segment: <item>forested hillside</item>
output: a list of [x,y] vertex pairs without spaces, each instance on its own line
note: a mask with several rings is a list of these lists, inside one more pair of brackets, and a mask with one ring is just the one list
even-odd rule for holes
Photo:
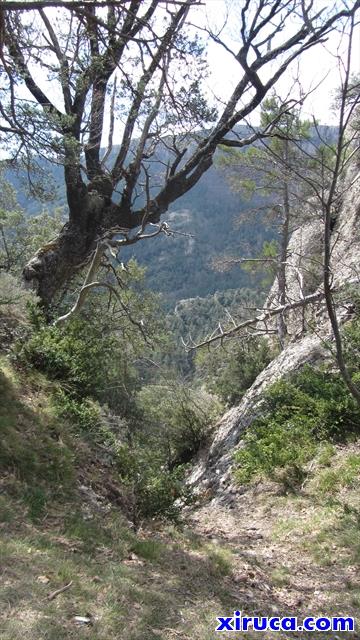
[[[211,168],[202,181],[170,207],[166,219],[171,229],[180,234],[172,237],[159,237],[148,243],[140,243],[135,247],[123,248],[121,260],[127,261],[133,255],[147,270],[146,280],[151,289],[165,294],[164,300],[167,306],[173,307],[179,299],[198,296],[202,297],[219,291],[250,286],[254,282],[247,273],[239,269],[225,274],[211,268],[211,258],[219,255],[243,253],[247,255],[256,255],[261,249],[264,240],[274,238],[274,232],[257,221],[246,220],[239,230],[235,229],[235,221],[243,214],[243,218],[254,204],[247,201],[238,194],[231,191],[223,173],[218,168]],[[42,208],[66,207],[62,173],[60,168],[53,172],[53,187],[54,201],[42,204],[28,196],[21,188],[26,189],[26,177],[16,179],[11,173],[6,175],[17,189],[19,203],[29,215],[37,215]]]

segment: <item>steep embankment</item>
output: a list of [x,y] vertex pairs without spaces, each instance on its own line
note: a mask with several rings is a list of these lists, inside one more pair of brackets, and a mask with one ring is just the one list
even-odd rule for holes
[[52,397],[53,384],[37,373],[12,367],[3,357],[0,362],[0,627],[3,640],[17,640],[26,636],[31,640],[68,640],[82,635],[98,640],[166,640],[177,637],[203,639],[215,628],[215,616],[225,608],[235,606],[229,576],[232,570],[231,553],[189,532],[182,532],[170,524],[138,523],[137,531],[129,520],[129,506],[126,502],[126,487],[122,486],[105,446],[94,446],[87,437],[55,416]]

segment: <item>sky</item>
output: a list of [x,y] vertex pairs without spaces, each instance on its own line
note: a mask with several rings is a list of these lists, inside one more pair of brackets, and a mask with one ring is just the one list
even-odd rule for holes
[[[337,52],[344,60],[347,47],[347,38],[341,37],[339,33],[333,33],[325,43],[316,46],[301,56],[297,62],[290,67],[276,86],[277,93],[286,97],[296,78],[300,79],[302,89],[308,96],[305,100],[302,113],[304,118],[311,118],[315,113],[317,119],[323,124],[337,125],[337,114],[332,107],[333,98],[335,89],[340,86],[341,82]],[[229,94],[230,89],[239,73],[239,66],[225,50],[214,43],[209,43],[208,58],[211,73],[207,83],[209,92],[219,96],[225,96]],[[228,5],[230,27],[224,30],[223,37],[236,51],[237,37],[235,24],[240,24],[236,18],[236,0],[204,0],[204,4],[198,11],[196,22],[202,26],[221,24],[225,18]],[[357,26],[352,45],[352,72],[360,75],[360,26]],[[318,0],[318,7],[330,8],[332,3]],[[292,88],[295,94],[299,94],[299,85]],[[254,120],[259,119],[257,113]]]
[[[281,97],[287,97],[290,89],[297,97],[299,93],[299,83],[294,86],[295,78],[299,77],[302,88],[305,93],[313,90],[304,103],[302,114],[303,118],[310,118],[314,115],[321,124],[337,125],[337,115],[332,108],[335,87],[340,86],[339,61],[335,54],[339,48],[343,53],[347,44],[344,38],[342,42],[339,33],[333,33],[325,43],[318,45],[302,55],[296,64],[289,68],[276,86],[276,90]],[[239,46],[238,35],[240,22],[239,9],[243,3],[239,0],[203,0],[203,5],[190,11],[191,21],[202,28],[209,26],[214,27],[223,25],[228,14],[227,24],[221,36],[232,49],[237,52]],[[239,78],[239,64],[220,46],[210,40],[208,47],[209,76],[206,82],[206,90],[209,98],[226,100]],[[357,27],[353,42],[352,66],[354,73],[360,74],[360,26]],[[43,78],[37,78],[56,102],[57,94],[52,83],[48,84],[44,73]],[[328,9],[334,5],[323,0],[315,0],[316,6]],[[259,121],[259,108],[252,116],[250,121],[255,127]],[[122,126],[120,122],[114,140],[115,144],[121,140]],[[108,119],[106,117],[103,142],[106,147],[108,132]],[[58,89],[58,106],[62,108],[62,97]],[[343,4],[345,0],[335,0]],[[296,23],[296,17],[291,23]],[[291,28],[291,24],[284,31]],[[49,15],[54,10],[49,10]],[[25,95],[27,90],[23,89]]]

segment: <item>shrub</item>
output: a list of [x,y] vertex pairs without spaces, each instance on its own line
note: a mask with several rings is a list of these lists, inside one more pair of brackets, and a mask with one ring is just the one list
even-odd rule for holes
[[117,464],[121,480],[130,488],[133,498],[134,519],[145,518],[162,517],[177,520],[183,505],[191,503],[192,499],[192,491],[184,484],[185,469],[183,465],[170,469],[165,465],[161,451],[157,451],[152,448],[147,449],[142,445],[135,446],[121,445],[117,451]]
[[18,356],[22,361],[46,374],[52,380],[59,382],[62,392],[57,402],[58,406],[66,404],[65,395],[69,396],[68,405],[69,413],[77,414],[83,412],[84,406],[80,409],[79,404],[83,406],[82,400],[90,398],[106,404],[120,415],[129,414],[134,410],[134,394],[138,387],[138,375],[131,363],[131,346],[111,327],[107,327],[101,320],[92,321],[84,317],[73,318],[65,327],[47,326],[36,310],[32,310],[33,332],[27,341],[18,346]]
[[100,409],[96,403],[90,399],[86,398],[78,398],[66,393],[62,390],[58,390],[54,396],[54,402],[56,410],[58,416],[67,420],[84,432],[92,433],[94,435],[100,425]]
[[182,506],[192,501],[192,493],[185,483],[186,464],[194,457],[207,435],[209,427],[218,409],[218,403],[205,392],[188,388],[185,384],[169,380],[167,384],[148,385],[142,388],[137,397],[138,406],[143,418],[129,435],[132,446],[123,443],[117,447],[117,461],[120,477],[131,489],[133,495],[136,518],[163,517],[177,520]]
[[138,395],[138,402],[144,416],[142,429],[144,442],[152,441],[153,448],[163,452],[163,463],[172,469],[181,464],[188,463],[196,454],[207,437],[210,425],[216,417],[220,407],[217,400],[202,390],[191,389],[183,383],[170,380],[168,384],[149,385],[142,388]]
[[339,374],[327,371],[316,370],[307,365],[301,372],[295,375],[288,381],[282,380],[274,384],[267,392],[265,402],[265,415],[255,420],[244,438],[243,447],[236,452],[235,459],[237,464],[236,477],[238,482],[245,483],[257,477],[267,476],[280,481],[288,487],[294,488],[300,484],[306,475],[306,465],[314,456],[317,451],[321,451],[320,443],[329,442],[344,442],[358,434],[360,429],[360,408],[349,394]]
[[112,346],[111,335],[106,339],[99,328],[86,322],[80,318],[75,318],[64,327],[48,326],[40,326],[22,348],[22,356],[33,366],[47,374],[50,379],[63,381],[81,396],[96,395],[98,389],[103,387],[104,381],[104,372],[107,357]]
[[245,392],[252,384],[261,371],[266,367],[274,356],[265,340],[255,338],[250,341],[243,341],[229,347],[229,351],[221,349],[199,353],[196,360],[197,368],[197,373],[204,381],[207,388],[210,392],[215,393],[230,406],[240,402]]

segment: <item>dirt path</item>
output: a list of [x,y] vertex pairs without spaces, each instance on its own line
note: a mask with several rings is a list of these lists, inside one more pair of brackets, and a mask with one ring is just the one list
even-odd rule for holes
[[[337,544],[337,536],[331,537],[331,514],[325,515],[321,506],[314,506],[306,496],[288,498],[280,495],[275,485],[267,484],[250,489],[241,495],[230,495],[223,504],[214,500],[191,514],[189,523],[199,535],[207,537],[212,543],[231,550],[234,568],[230,577],[232,584],[231,591],[238,601],[243,614],[256,615],[296,615],[301,618],[311,615],[349,615],[355,617],[359,615],[360,576],[356,565],[351,562],[346,549]],[[293,638],[315,637],[313,633],[288,634]],[[334,638],[341,637],[327,633],[316,634],[316,638]],[[351,634],[340,634],[342,638],[360,638],[359,632]],[[268,636],[274,638],[280,635],[275,633]],[[233,615],[231,610],[223,614]],[[254,637],[258,637],[260,633],[253,633]]]

